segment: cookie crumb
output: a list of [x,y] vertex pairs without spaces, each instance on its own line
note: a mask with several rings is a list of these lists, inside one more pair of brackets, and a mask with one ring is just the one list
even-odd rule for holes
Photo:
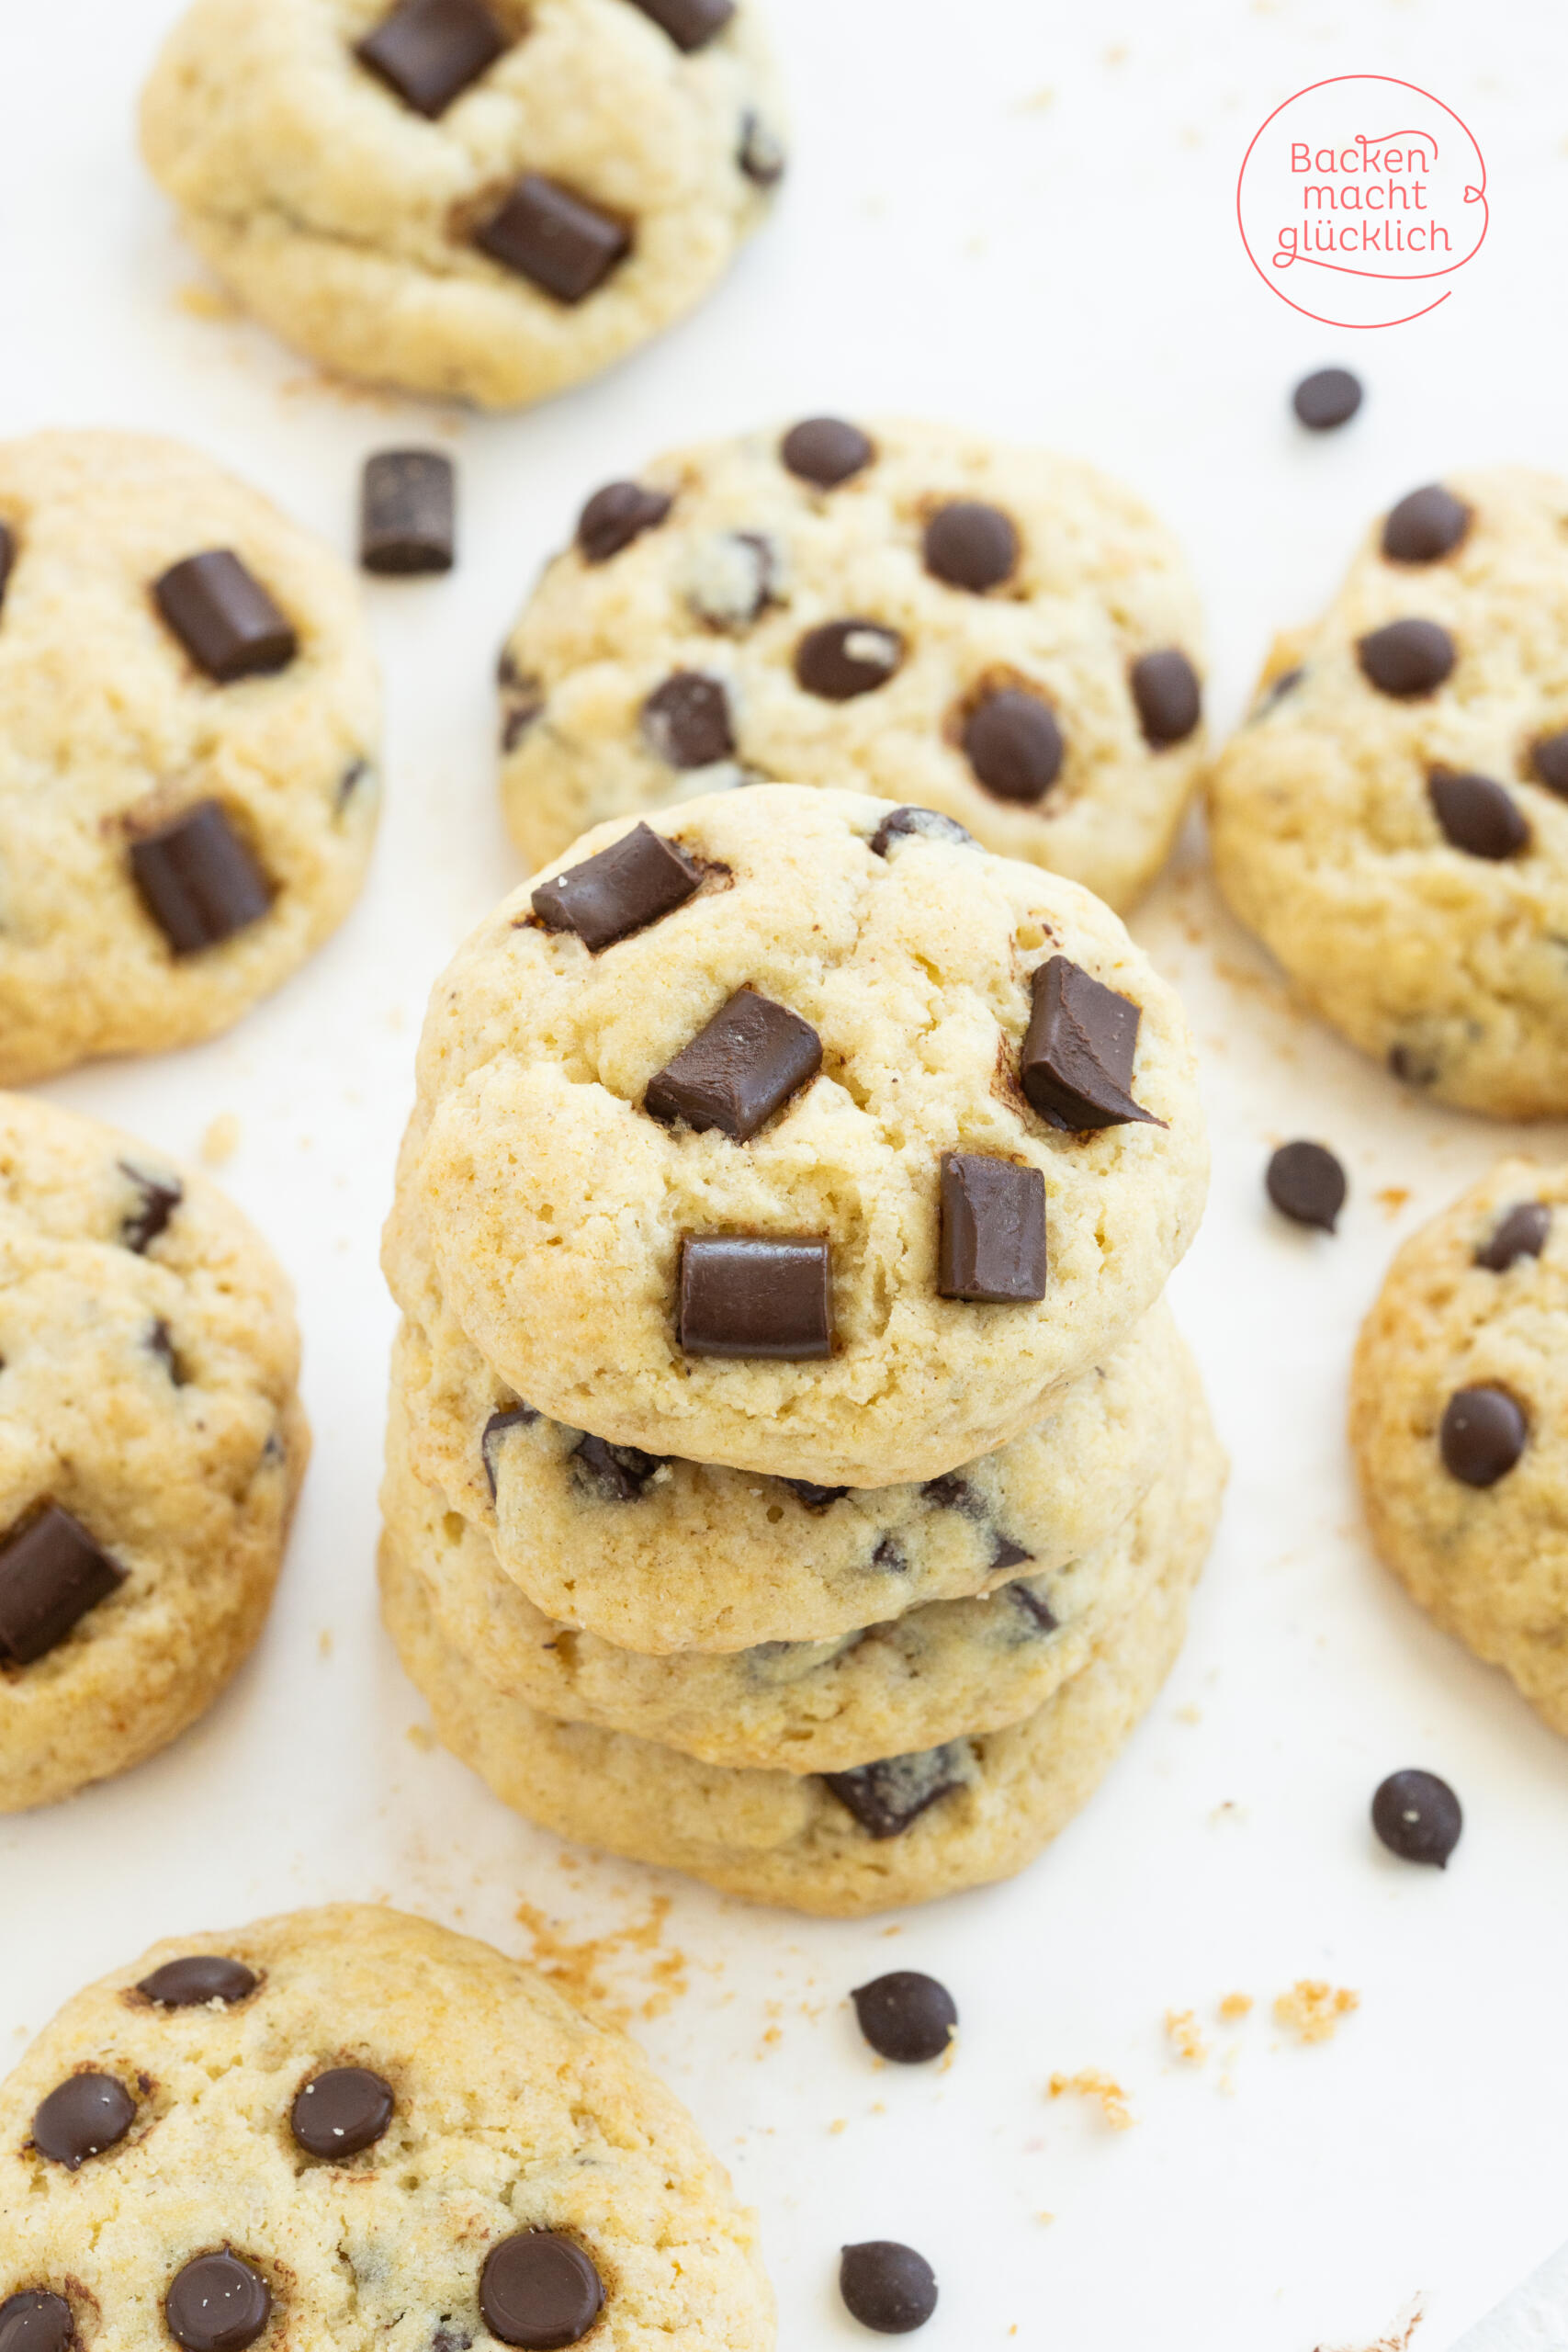
[[1230,2020],[1239,2019],[1248,2015],[1254,2006],[1253,1996],[1244,1992],[1233,1992],[1223,1997],[1218,2006],[1218,2014],[1222,2019]]
[[176,307],[190,317],[215,322],[234,321],[243,315],[241,306],[220,286],[205,282],[190,282],[179,288],[175,296]]
[[1095,2070],[1084,2069],[1071,2075],[1052,2075],[1049,2084],[1049,2097],[1054,2100],[1065,2095],[1085,2098],[1098,2103],[1107,2128],[1119,2132],[1131,2128],[1134,2120],[1129,2106],[1127,2094],[1111,2077]]
[[840,2118],[834,2120],[829,2126],[830,2136],[836,2136],[842,2134],[847,2129],[848,2118]]
[[240,1143],[242,1129],[238,1117],[233,1113],[222,1113],[210,1122],[201,1138],[199,1148],[201,1159],[209,1165],[220,1166],[231,1159]]
[[437,1744],[430,1728],[423,1724],[416,1723],[409,1726],[406,1735],[409,1743],[421,1752],[426,1754],[434,1752]]
[[1273,2006],[1274,2020],[1305,2045],[1323,2042],[1332,2038],[1341,2019],[1359,2007],[1359,1996],[1350,1989],[1331,1987],[1325,1980],[1299,1980],[1290,1990],[1279,1996]]
[[1375,1200],[1390,1218],[1397,1216],[1408,1203],[1412,1194],[1407,1187],[1391,1185],[1380,1189],[1374,1195]]
[[[530,1963],[577,2004],[601,2018],[621,2027],[637,2012],[649,2022],[667,2012],[689,1988],[689,1962],[681,1951],[662,1949],[663,1931],[671,1905],[669,1896],[654,1896],[647,1917],[599,1937],[572,1940],[559,1931],[547,1915],[524,1900],[518,1903],[514,1916],[531,1938]],[[640,1963],[652,1986],[639,2004],[612,1991],[604,1974],[609,1964],[629,1959]]]
[[1168,2008],[1165,2014],[1165,2031],[1183,2062],[1194,2064],[1204,2064],[1209,2053],[1206,2042],[1191,2008],[1179,2012]]
[[322,1659],[329,1658],[333,1654],[334,1644],[334,1636],[332,1627],[323,1627],[318,1635],[318,1651]]

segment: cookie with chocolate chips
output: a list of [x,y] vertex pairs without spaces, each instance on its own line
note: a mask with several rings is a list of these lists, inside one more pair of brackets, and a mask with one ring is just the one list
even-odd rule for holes
[[1371,1534],[1382,1558],[1435,1620],[1484,1660],[1505,1668],[1546,1722],[1568,1736],[1568,1170],[1513,1158],[1503,1161],[1403,1246],[1359,1336],[1351,1384],[1350,1432]]
[[141,150],[193,244],[248,310],[310,358],[351,377],[500,409],[535,401],[607,368],[705,299],[766,211],[785,166],[781,98],[755,0],[196,0],[169,37],[141,100]]
[[1210,791],[1217,878],[1235,910],[1279,957],[1301,999],[1408,1086],[1469,1110],[1521,1120],[1568,1114],[1568,481],[1540,473],[1501,469],[1455,474],[1406,493],[1371,529],[1326,616],[1278,644],[1251,717],[1216,763]]
[[281,984],[344,917],[362,883],[376,823],[379,691],[357,585],[338,559],[253,492],[191,450],[153,437],[103,432],[49,432],[0,447],[0,519],[13,552],[0,606],[0,1083],[24,1083],[97,1055],[162,1050],[217,1035]]
[[585,2018],[533,1970],[477,1941],[390,1909],[344,1904],[165,1942],[70,2000],[0,2087],[0,2337],[28,2347],[182,2346],[188,2352],[241,2352],[250,2345],[454,2352],[468,2346],[647,2345],[672,2339],[694,2352],[773,2352],[773,2306],[753,2225],[686,2114],[626,2036]]
[[1081,463],[936,425],[820,418],[663,458],[589,499],[573,544],[546,571],[507,643],[507,665],[533,686],[529,723],[503,723],[502,786],[510,829],[531,864],[555,857],[585,827],[695,794],[769,779],[856,787],[947,815],[988,848],[1071,876],[1119,908],[1134,899],[1166,858],[1203,760],[1201,616],[1181,555],[1162,526],[1129,491]]
[[136,1763],[167,1744],[209,1706],[258,1636],[278,1572],[310,1439],[296,1391],[299,1347],[286,1280],[253,1227],[213,1186],[113,1129],[26,1097],[0,1096],[0,1814],[49,1803]]

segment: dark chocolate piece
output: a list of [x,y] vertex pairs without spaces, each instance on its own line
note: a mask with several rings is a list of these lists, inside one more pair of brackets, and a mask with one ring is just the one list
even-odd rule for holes
[[362,480],[360,556],[362,567],[372,573],[401,576],[446,572],[455,560],[455,473],[452,460],[441,451],[404,447],[375,453],[366,460]]
[[870,1566],[874,1570],[886,1574],[904,1575],[908,1572],[908,1560],[892,1535],[885,1534],[879,1538],[871,1557]]
[[1035,1555],[1006,1535],[998,1534],[995,1537],[990,1569],[994,1573],[1031,1563]]
[[88,1531],[68,1512],[51,1504],[0,1546],[0,1654],[20,1667],[31,1664],[58,1646],[81,1619],[125,1580],[126,1571],[98,1545]]
[[504,52],[509,42],[481,0],[405,0],[355,47],[355,55],[413,109],[429,119],[436,119]]
[[1320,1144],[1300,1139],[1279,1148],[1270,1158],[1266,1173],[1266,1191],[1273,1205],[1291,1221],[1333,1233],[1348,1191],[1345,1171],[1335,1155]]
[[526,2231],[502,2240],[488,2254],[480,2275],[479,2308],[487,2327],[502,2343],[547,2352],[577,2343],[593,2325],[604,2304],[604,2290],[597,2270],[586,2252],[569,2238],[543,2231]]
[[293,2102],[289,2123],[294,2140],[307,2153],[320,2158],[340,2159],[358,2154],[379,2140],[390,2125],[395,2108],[394,2093],[385,2080],[367,2069],[344,2066],[324,2072],[303,2085]]
[[540,1418],[536,1410],[524,1404],[494,1412],[486,1422],[480,1440],[480,1452],[492,1502],[497,1498],[496,1452],[502,1438],[513,1429],[529,1425]]
[[173,2278],[164,2300],[164,2315],[170,2332],[186,2352],[243,2352],[265,2331],[272,2312],[272,2294],[266,2281],[244,2261],[227,2250],[202,2255],[187,2262]]
[[1568,797],[1568,730],[1536,740],[1530,748],[1529,758],[1530,771],[1535,779],[1560,797]]
[[153,596],[164,620],[199,667],[219,683],[229,684],[254,675],[274,673],[288,666],[297,656],[298,641],[295,630],[267,592],[231,549],[215,549],[197,554],[172,566],[153,583]]
[[498,682],[501,691],[502,719],[501,741],[503,753],[513,750],[545,708],[546,694],[541,679],[521,673],[510,650],[503,650],[498,664]]
[[371,763],[362,756],[350,761],[340,775],[334,797],[333,812],[335,817],[341,818],[356,794],[373,774]]
[[533,910],[547,929],[574,932],[592,953],[597,953],[674,910],[698,889],[702,876],[675,844],[640,820],[607,849],[544,883],[532,893]]
[[210,798],[188,808],[156,831],[130,841],[130,855],[132,876],[144,905],[176,956],[190,956],[222,943],[268,914],[275,893],[259,863],[219,801]]
[[824,1511],[851,1490],[846,1487],[834,1487],[797,1478],[784,1477],[781,1482],[791,1488],[808,1510]]
[[248,1997],[259,1982],[254,1972],[237,1960],[220,1955],[192,1955],[166,1962],[139,1983],[135,1989],[155,2006],[171,2008],[206,2006],[215,2001],[228,2007]]
[[124,2138],[135,2118],[136,2104],[117,2076],[86,2071],[70,2076],[45,2098],[33,2115],[31,2143],[40,2154],[74,2174],[87,2160],[107,2151]]
[[796,645],[794,665],[795,679],[803,689],[822,699],[843,702],[880,689],[896,674],[903,660],[904,639],[899,632],[866,619],[850,618],[825,624],[807,632]]
[[1428,795],[1440,829],[1450,844],[1467,854],[1496,862],[1517,855],[1529,846],[1530,830],[1514,797],[1503,785],[1483,775],[1436,769],[1428,776]]
[[896,807],[873,833],[868,845],[873,854],[886,858],[894,841],[911,836],[951,845],[974,845],[974,836],[957,820],[942,813],[913,806]]
[[1472,518],[1471,510],[1438,483],[1420,487],[1398,502],[1386,517],[1382,538],[1382,552],[1386,560],[1412,565],[1432,562],[1457,548],[1467,535]]
[[964,724],[963,751],[978,782],[997,798],[1024,805],[1038,805],[1058,777],[1065,756],[1065,741],[1054,709],[1041,695],[1017,688],[1004,688],[988,695],[976,706]]
[[591,497],[580,514],[575,540],[586,564],[602,565],[633,543],[640,535],[663,524],[674,503],[671,496],[627,480],[607,484]]
[[1398,699],[1416,699],[1435,692],[1450,675],[1458,657],[1454,642],[1448,630],[1433,621],[1415,617],[1396,620],[1359,639],[1356,649],[1359,666],[1368,682],[1380,692]]
[[640,711],[643,735],[655,754],[677,770],[687,771],[733,758],[736,749],[726,688],[722,681],[694,671],[675,672],[647,697]]
[[1292,396],[1292,406],[1299,422],[1310,431],[1322,432],[1337,428],[1350,420],[1359,411],[1364,395],[1359,379],[1347,369],[1335,368],[1319,370],[1298,382]]
[[1161,749],[1188,739],[1197,729],[1201,718],[1201,687],[1193,665],[1182,650],[1170,647],[1144,655],[1133,665],[1130,674],[1131,690],[1145,737],[1153,748]]
[[581,1464],[585,1482],[592,1487],[600,1499],[620,1503],[638,1500],[665,1459],[635,1447],[614,1444],[593,1435],[585,1433],[573,1452],[572,1459]]
[[687,1354],[731,1358],[820,1359],[832,1353],[831,1251],[827,1238],[711,1236],[687,1238],[681,1252],[679,1344]]
[[945,583],[976,594],[982,594],[1011,577],[1021,555],[1019,535],[1010,516],[996,507],[976,501],[956,501],[942,506],[928,522],[923,537],[923,558],[926,571]]
[[1046,1284],[1046,1225],[1044,1179],[1041,1171],[996,1156],[948,1152],[941,1159],[941,1231],[938,1289],[942,1297],[979,1303],[1030,1303],[1044,1298]]
[[121,1220],[118,1238],[122,1245],[137,1254],[143,1254],[166,1228],[174,1212],[183,1201],[183,1186],[178,1179],[166,1180],[152,1175],[122,1160],[116,1164],[141,1193],[141,1203]]
[[957,1510],[969,1517],[976,1518],[984,1516],[985,1507],[982,1499],[972,1486],[957,1473],[949,1473],[925,1482],[921,1490],[923,1498],[937,1508]]
[[475,243],[500,265],[524,277],[563,303],[574,306],[594,291],[631,248],[631,234],[622,223],[577,195],[536,172],[523,175],[495,213],[475,233]]
[[846,2309],[863,2327],[885,2335],[915,2332],[931,2319],[938,2303],[938,2287],[932,2268],[917,2251],[896,2242],[875,2241],[844,2246],[840,2255],[840,2289]]
[[3,605],[6,591],[15,560],[16,553],[16,539],[11,528],[0,519],[0,605]]
[[1375,1792],[1371,1806],[1373,1830],[1386,1849],[1402,1860],[1445,1869],[1462,1832],[1462,1812],[1459,1800],[1448,1783],[1436,1775],[1418,1769],[1404,1769],[1387,1777]]
[[1263,718],[1298,687],[1305,674],[1304,667],[1297,666],[1283,672],[1270,681],[1261,691],[1251,714],[1249,723]]
[[1026,1581],[1017,1581],[1002,1589],[1007,1599],[1029,1622],[1032,1634],[1043,1635],[1058,1630],[1060,1622],[1046,1598],[1036,1590]]
[[787,167],[787,157],[782,140],[755,112],[749,110],[743,119],[737,161],[742,174],[759,187],[771,189],[782,180]]
[[683,1119],[697,1131],[716,1128],[736,1142],[748,1142],[785,1102],[817,1074],[823,1057],[818,1033],[796,1014],[750,988],[744,988],[649,1082],[644,1107],[654,1117],[666,1121]]
[[954,1742],[935,1748],[882,1760],[851,1770],[824,1776],[824,1785],[874,1839],[880,1841],[902,1835],[923,1812],[964,1784],[964,1744]]
[[24,2290],[0,2301],[0,2352],[71,2352],[77,2342],[72,2308],[63,2297],[47,2290]]
[[1538,1202],[1527,1202],[1517,1204],[1502,1217],[1486,1243],[1476,1251],[1476,1265],[1501,1274],[1521,1258],[1539,1258],[1550,1233],[1552,1212],[1547,1204]]
[[1130,1093],[1142,1008],[1100,983],[1065,956],[1055,955],[1035,971],[1032,980],[1032,1012],[1021,1058],[1021,1080],[1025,1095],[1041,1116],[1066,1131],[1078,1131],[1135,1122],[1163,1125],[1135,1102]]
[[958,2011],[951,1995],[938,1980],[914,1971],[892,1972],[857,1988],[851,1994],[863,2037],[880,2056],[900,2064],[926,2064],[945,2054],[958,2025]]
[[735,0],[632,0],[634,4],[663,29],[681,51],[689,54],[701,49],[716,37],[735,16]]
[[1460,1389],[1450,1399],[1440,1424],[1439,1447],[1445,1468],[1456,1479],[1474,1488],[1488,1488],[1515,1467],[1526,1448],[1529,1428],[1520,1405],[1506,1391],[1486,1384]]
[[151,1323],[147,1338],[149,1351],[160,1358],[173,1385],[181,1386],[187,1385],[188,1378],[177,1352],[170,1326],[163,1317],[157,1317]]
[[798,424],[784,436],[780,450],[782,462],[791,473],[823,489],[834,488],[863,470],[876,458],[874,445],[858,426],[834,417],[817,417]]

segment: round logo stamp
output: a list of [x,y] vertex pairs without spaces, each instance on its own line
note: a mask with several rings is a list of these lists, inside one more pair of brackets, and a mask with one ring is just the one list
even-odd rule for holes
[[1236,187],[1237,219],[1249,260],[1266,285],[1294,310],[1325,323],[1356,329],[1394,325],[1426,314],[1450,298],[1452,277],[1479,251],[1488,226],[1484,162],[1473,135],[1454,110],[1415,85],[1382,75],[1343,75],[1314,84],[1284,102],[1264,121],[1246,153]]

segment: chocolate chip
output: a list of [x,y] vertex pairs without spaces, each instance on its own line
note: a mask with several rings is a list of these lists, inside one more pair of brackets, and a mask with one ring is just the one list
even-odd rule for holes
[[1067,958],[1056,955],[1035,971],[1032,979],[1032,1011],[1021,1057],[1021,1079],[1025,1096],[1043,1119],[1066,1131],[1081,1131],[1135,1122],[1163,1125],[1136,1102],[1130,1092],[1142,1008],[1099,982]]
[[1020,689],[1005,688],[987,695],[970,713],[964,727],[963,743],[965,755],[979,783],[998,798],[1027,805],[1039,803],[1058,776],[1065,754],[1065,741],[1054,710],[1040,695]]
[[470,2335],[459,2329],[449,2328],[444,2325],[438,2329],[431,2340],[430,2352],[470,2352],[473,2339]]
[[639,1498],[665,1459],[634,1447],[613,1444],[598,1437],[586,1433],[574,1450],[572,1458],[581,1465],[586,1480],[602,1499],[624,1504]]
[[996,1156],[947,1152],[941,1159],[941,1225],[938,1289],[942,1297],[978,1303],[1029,1303],[1043,1299],[1046,1286],[1045,1183],[1042,1171]]
[[1428,796],[1442,832],[1452,846],[1471,855],[1496,862],[1518,854],[1529,844],[1530,830],[1513,796],[1500,784],[1484,775],[1433,770],[1428,776]]
[[695,552],[685,590],[687,603],[699,618],[714,628],[738,634],[750,627],[772,598],[777,572],[777,552],[772,541],[759,533],[736,532],[719,535],[705,542]]
[[937,1508],[957,1510],[969,1517],[983,1517],[985,1506],[974,1487],[957,1473],[950,1473],[927,1481],[921,1490],[923,1498]]
[[1361,406],[1363,392],[1359,379],[1344,368],[1327,368],[1310,375],[1298,382],[1292,399],[1296,416],[1303,426],[1315,433],[1337,428],[1350,420]]
[[691,53],[704,47],[720,33],[735,15],[735,0],[633,0],[633,4],[661,27],[682,51]]
[[1294,1222],[1333,1233],[1348,1190],[1343,1167],[1328,1148],[1310,1141],[1293,1141],[1276,1149],[1269,1162],[1265,1179],[1269,1199],[1281,1214]]
[[543,712],[546,697],[542,682],[536,677],[520,673],[509,655],[502,655],[501,682],[502,708],[502,748],[506,754],[513,751]]
[[733,1358],[820,1359],[832,1352],[831,1254],[828,1239],[809,1238],[783,1239],[715,1236],[686,1238],[681,1253],[679,1343],[686,1354]]
[[781,459],[789,472],[823,489],[834,488],[868,468],[876,456],[874,443],[857,425],[833,417],[818,417],[797,424],[784,436],[780,450]]
[[1166,649],[1145,655],[1133,665],[1130,674],[1131,691],[1145,740],[1156,750],[1184,741],[1197,729],[1201,717],[1201,688],[1196,673],[1189,658],[1178,649]]
[[938,2299],[937,2282],[931,2267],[917,2251],[894,2242],[867,2242],[842,2248],[840,2276],[840,2293],[847,2310],[863,2326],[884,2335],[908,2333],[925,2325],[934,2312]]
[[796,645],[794,665],[795,679],[803,689],[828,701],[846,701],[880,689],[896,673],[903,659],[904,640],[899,632],[863,619],[846,619],[826,624],[808,631]]
[[1561,732],[1539,740],[1530,747],[1529,759],[1531,771],[1536,780],[1559,796],[1568,797],[1568,732]]
[[492,1502],[497,1498],[496,1453],[501,1439],[513,1429],[530,1425],[540,1418],[536,1410],[525,1405],[494,1412],[486,1422],[480,1440],[480,1452]]
[[833,1487],[786,1476],[781,1482],[793,1490],[807,1510],[814,1511],[825,1510],[851,1490],[846,1487]]
[[884,1534],[878,1541],[872,1554],[870,1563],[871,1568],[884,1574],[905,1575],[908,1572],[908,1560],[892,1535]]
[[505,51],[507,40],[481,0],[404,0],[373,32],[357,44],[355,54],[419,113],[434,119]]
[[974,836],[957,820],[942,813],[913,806],[897,807],[881,823],[867,843],[873,854],[886,858],[894,841],[909,836],[952,845],[973,845]]
[[942,1747],[874,1762],[854,1770],[824,1776],[825,1786],[875,1841],[901,1836],[925,1810],[964,1785],[964,1750],[961,1743],[949,1743]]
[[33,2116],[31,2143],[41,2155],[74,2173],[87,2161],[117,2144],[130,2129],[136,2113],[135,2102],[117,2077],[98,2073],[81,2073],[69,2077],[43,2100]]
[[26,2290],[0,2301],[0,2352],[69,2352],[77,2341],[71,2307],[62,2296],[45,2290]]
[[979,594],[1010,578],[1020,555],[1019,535],[1010,516],[996,507],[976,501],[956,501],[941,507],[927,523],[923,541],[923,560],[927,572],[948,584]]
[[0,1654],[21,1667],[34,1662],[61,1645],[80,1619],[124,1582],[126,1572],[71,1514],[51,1504],[0,1546]]
[[785,1102],[818,1073],[822,1060],[822,1044],[817,1031],[792,1011],[745,987],[649,1082],[644,1107],[653,1117],[666,1121],[683,1120],[698,1132],[716,1127],[735,1142],[748,1142]]
[[340,775],[334,797],[333,812],[335,817],[341,818],[351,801],[373,772],[369,762],[363,758],[356,758],[346,765]]
[[1365,677],[1377,690],[1395,698],[1412,699],[1433,693],[1451,674],[1458,654],[1452,639],[1444,628],[1426,619],[1409,618],[1394,621],[1361,638],[1357,644],[1358,662]]
[[519,179],[497,211],[476,232],[475,242],[491,257],[566,304],[576,304],[593,292],[631,248],[631,236],[623,224],[571,191],[539,174],[527,173]]
[[302,2086],[293,2103],[289,2122],[294,2139],[306,2153],[321,2158],[340,2159],[360,2153],[381,2139],[391,2121],[396,2102],[390,2086],[378,2075],[357,2066],[328,2070]]
[[266,2281],[246,2263],[227,2250],[202,2255],[186,2263],[172,2280],[164,2300],[164,2315],[172,2335],[189,2352],[243,2352],[265,2332],[271,2315],[272,2295]]
[[1391,1774],[1376,1790],[1371,1805],[1371,1823],[1381,1842],[1399,1859],[1445,1869],[1462,1831],[1462,1812],[1457,1795],[1442,1779],[1423,1770],[1408,1769]]
[[479,2305],[487,2327],[502,2343],[545,2352],[577,2343],[592,2326],[604,2304],[604,2286],[593,2265],[584,2251],[570,2239],[547,2232],[529,2231],[509,2237],[492,2248],[486,2258],[480,2277]]
[[607,849],[547,881],[532,892],[532,909],[547,929],[575,932],[591,952],[597,953],[674,910],[697,890],[702,876],[677,846],[641,820]]
[[900,1971],[887,1973],[852,1992],[859,2026],[865,2040],[880,2056],[900,2064],[924,2064],[944,2055],[958,2024],[958,2012],[951,1995],[939,1981],[914,1971]]
[[218,548],[189,557],[166,571],[153,584],[153,596],[164,619],[197,664],[217,682],[229,684],[250,676],[277,673],[290,664],[298,652],[297,634],[270,595],[232,551]]
[[644,533],[663,524],[673,504],[671,496],[626,480],[607,484],[589,498],[579,517],[575,539],[585,562],[595,566],[608,561]]
[[1292,694],[1301,683],[1305,674],[1304,668],[1298,666],[1283,672],[1269,682],[1259,695],[1252,714],[1255,720],[1266,715],[1280,701]]
[[16,542],[13,531],[0,520],[0,605],[3,605],[6,591],[15,560]]
[[671,766],[686,772],[732,758],[736,749],[726,687],[721,681],[695,672],[682,671],[674,673],[645,699],[641,712],[642,731],[652,751]]
[[219,1955],[193,1955],[166,1962],[139,1983],[135,1989],[155,2006],[169,2008],[204,2007],[216,2001],[229,2007],[250,1996],[259,1981],[254,1972],[237,1960]]
[[1031,1563],[1035,1555],[1005,1535],[997,1535],[989,1565],[992,1574]]
[[189,956],[222,943],[268,914],[275,897],[270,883],[220,802],[211,798],[195,805],[153,832],[132,841],[129,848],[132,876],[144,905],[176,956]]
[[136,1254],[142,1254],[166,1228],[173,1214],[184,1199],[183,1186],[178,1179],[164,1180],[149,1174],[122,1160],[116,1164],[141,1195],[138,1206],[120,1220],[119,1234],[120,1244]]
[[146,1343],[150,1351],[160,1358],[172,1384],[176,1386],[187,1385],[188,1376],[180,1361],[170,1327],[164,1318],[154,1318],[149,1329]]
[[1434,1052],[1403,1043],[1396,1043],[1388,1050],[1387,1065],[1392,1074],[1402,1082],[1416,1087],[1428,1087],[1435,1084],[1440,1073],[1440,1064]]
[[748,111],[743,119],[738,160],[742,174],[759,187],[771,189],[782,180],[787,166],[787,158],[781,138],[753,111]]
[[363,569],[376,574],[406,575],[446,572],[453,567],[455,549],[455,473],[451,459],[440,451],[407,448],[376,452],[366,460],[362,478],[360,559]]
[[1487,1242],[1477,1250],[1474,1262],[1480,1267],[1501,1273],[1521,1258],[1539,1258],[1548,1238],[1551,1222],[1551,1209],[1540,1202],[1527,1202],[1517,1204],[1500,1220]]
[[1525,1449],[1529,1430],[1523,1411],[1511,1395],[1496,1386],[1482,1385],[1458,1390],[1449,1400],[1440,1424],[1439,1442],[1443,1465],[1454,1478],[1472,1487],[1486,1488],[1495,1484],[1516,1465]]
[[1048,1634],[1059,1629],[1059,1621],[1046,1598],[1032,1589],[1028,1582],[1019,1581],[1009,1585],[1004,1589],[1007,1600],[1030,1621],[1030,1633],[1034,1635]]
[[1438,483],[1420,487],[1398,502],[1386,517],[1382,537],[1382,552],[1386,560],[1409,564],[1423,564],[1434,561],[1461,544],[1472,520],[1471,510]]

